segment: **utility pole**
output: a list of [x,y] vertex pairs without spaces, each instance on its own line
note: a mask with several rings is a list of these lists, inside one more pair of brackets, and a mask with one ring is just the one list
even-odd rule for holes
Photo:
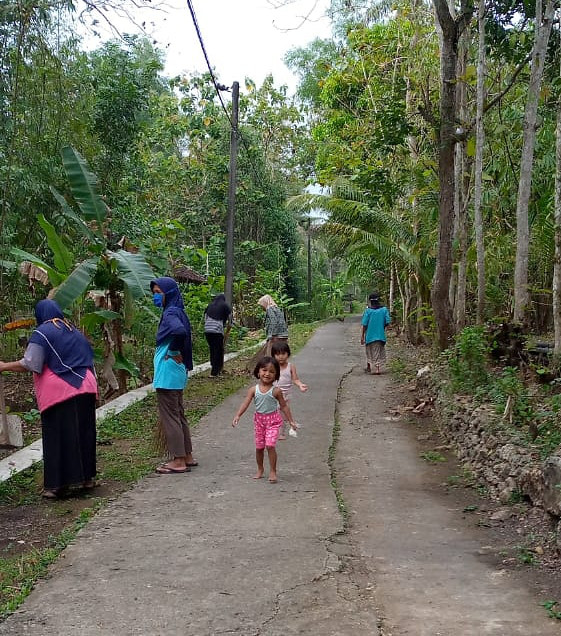
[[311,246],[311,219],[308,219],[307,236],[307,296],[308,302],[311,302],[312,296],[312,269]]
[[225,293],[226,301],[232,308],[233,296],[234,253],[235,200],[237,174],[236,176],[237,164],[238,126],[239,88],[239,84],[236,80],[232,86],[232,112],[230,138],[229,188],[228,191],[228,212],[226,234],[225,277]]

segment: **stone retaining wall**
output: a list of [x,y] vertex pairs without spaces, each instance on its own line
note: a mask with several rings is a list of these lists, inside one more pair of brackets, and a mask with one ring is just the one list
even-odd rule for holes
[[[518,440],[516,433],[504,426],[501,417],[488,405],[474,407],[467,399],[446,397],[441,393],[435,401],[435,420],[443,436],[454,447],[461,462],[473,473],[477,480],[488,488],[492,496],[498,499],[504,504],[511,503],[521,494],[527,496],[534,505],[542,507],[549,513],[557,518],[561,518],[561,455],[554,455],[542,462],[537,449]],[[418,382],[426,387],[427,381],[423,378]]]

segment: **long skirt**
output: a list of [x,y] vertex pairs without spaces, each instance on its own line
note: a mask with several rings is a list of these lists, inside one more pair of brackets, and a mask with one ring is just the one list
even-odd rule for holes
[[372,365],[378,365],[386,362],[386,357],[385,342],[383,341],[377,340],[366,344],[366,354],[367,362]]
[[53,490],[76,484],[81,484],[95,478],[96,472],[96,395],[92,394],[81,394],[49,408],[41,413],[44,469],[44,488]]

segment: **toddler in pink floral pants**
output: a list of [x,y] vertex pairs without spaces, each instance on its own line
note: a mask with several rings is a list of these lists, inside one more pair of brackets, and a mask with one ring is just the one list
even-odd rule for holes
[[267,356],[259,360],[254,370],[254,376],[259,379],[259,383],[249,389],[247,395],[232,422],[232,426],[236,426],[253,400],[255,405],[254,423],[257,471],[253,479],[261,479],[264,474],[264,453],[266,447],[270,466],[269,483],[277,483],[277,459],[276,444],[282,424],[281,410],[293,429],[297,428],[289,408],[279,388],[274,386],[274,382],[280,378],[280,367],[278,361],[271,357]]

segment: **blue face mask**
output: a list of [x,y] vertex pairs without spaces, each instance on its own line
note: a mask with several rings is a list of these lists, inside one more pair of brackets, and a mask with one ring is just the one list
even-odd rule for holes
[[161,308],[163,307],[163,302],[164,294],[162,293],[154,293],[153,296],[153,302],[156,307]]

